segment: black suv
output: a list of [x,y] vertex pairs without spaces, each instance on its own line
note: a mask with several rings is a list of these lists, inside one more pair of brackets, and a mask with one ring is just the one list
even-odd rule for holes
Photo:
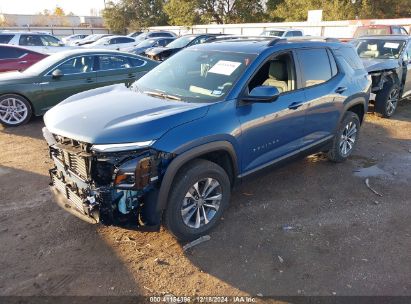
[[194,239],[210,231],[218,222],[229,203],[232,188],[237,181],[262,169],[298,155],[324,151],[332,162],[342,162],[350,156],[358,139],[360,126],[367,110],[371,81],[353,46],[336,42],[274,39],[242,39],[203,44],[185,49],[165,61],[133,84],[131,89],[118,85],[92,90],[75,95],[46,112],[44,135],[50,147],[50,153],[55,165],[50,171],[52,187],[58,203],[68,211],[89,222],[129,226],[159,226],[161,219],[177,238],[184,240]]

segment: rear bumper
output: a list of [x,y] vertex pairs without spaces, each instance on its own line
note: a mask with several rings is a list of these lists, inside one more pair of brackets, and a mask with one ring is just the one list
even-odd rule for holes
[[84,221],[85,221],[91,224],[96,224],[100,221],[86,214],[81,212],[69,199],[67,199],[65,195],[55,188],[56,187],[50,186],[50,190],[54,197],[54,201],[63,209],[68,212]]

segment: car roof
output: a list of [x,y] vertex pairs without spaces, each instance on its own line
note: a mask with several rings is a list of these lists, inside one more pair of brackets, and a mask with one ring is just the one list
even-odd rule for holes
[[295,48],[320,46],[322,47],[341,48],[339,47],[349,46],[340,42],[335,39],[325,40],[329,38],[319,37],[305,37],[302,39],[298,39],[295,37],[292,39],[284,39],[260,36],[262,37],[248,38],[243,38],[228,40],[224,40],[202,44],[199,44],[191,48],[202,50],[231,52],[255,54],[260,54],[265,50],[269,48],[276,47],[279,49],[288,49]]
[[407,40],[411,39],[411,36],[403,34],[404,35],[370,35],[362,36],[355,39],[370,39],[387,40]]
[[28,35],[26,34],[35,35],[51,35],[52,37],[52,34],[47,33],[43,32],[39,32],[25,31],[0,31],[0,35],[5,34],[10,34],[14,35],[21,34]]

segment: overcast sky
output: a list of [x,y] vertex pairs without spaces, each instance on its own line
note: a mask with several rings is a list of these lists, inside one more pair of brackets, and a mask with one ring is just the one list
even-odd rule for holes
[[77,15],[90,15],[90,10],[95,9],[100,10],[104,8],[104,0],[0,0],[0,13],[27,14],[35,14],[44,10],[45,9],[53,10],[57,6],[61,6],[66,13],[72,12]]

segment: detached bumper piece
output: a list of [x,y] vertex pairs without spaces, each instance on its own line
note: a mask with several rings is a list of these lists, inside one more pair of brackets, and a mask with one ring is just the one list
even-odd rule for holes
[[98,208],[90,205],[89,201],[80,197],[77,193],[76,189],[73,189],[71,185],[65,183],[64,179],[60,177],[59,178],[57,170],[53,169],[50,172],[51,183],[52,183],[51,191],[54,196],[56,203],[62,208],[73,215],[89,223],[95,224],[99,222],[99,212]]

